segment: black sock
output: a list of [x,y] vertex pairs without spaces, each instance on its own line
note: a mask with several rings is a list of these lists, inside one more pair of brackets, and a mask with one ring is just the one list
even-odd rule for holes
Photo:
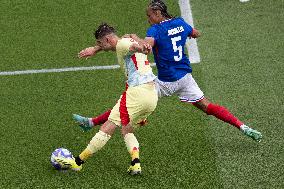
[[131,161],[131,165],[133,166],[137,163],[140,163],[140,160],[137,158],[135,158],[135,159]]
[[78,166],[79,166],[85,162],[79,158],[81,157],[78,156],[76,158],[75,156],[75,161]]

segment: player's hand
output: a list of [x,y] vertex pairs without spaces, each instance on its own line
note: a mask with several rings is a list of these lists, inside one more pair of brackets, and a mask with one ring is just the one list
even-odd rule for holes
[[86,59],[94,55],[95,55],[96,52],[95,47],[89,47],[79,52],[78,55],[79,58],[86,58]]
[[143,44],[144,48],[148,51],[148,54],[151,53],[152,49],[152,46],[150,44],[146,43]]
[[148,43],[144,43],[140,45],[142,45],[142,53],[147,55],[147,54],[151,53],[152,48]]

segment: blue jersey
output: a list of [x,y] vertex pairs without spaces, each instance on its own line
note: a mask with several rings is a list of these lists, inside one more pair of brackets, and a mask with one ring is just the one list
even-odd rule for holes
[[188,36],[192,35],[192,27],[185,22],[182,18],[175,18],[168,20],[164,21],[158,24],[155,24],[150,27],[147,32],[147,37],[151,37],[155,39],[155,44],[153,48],[153,52],[155,61],[158,69],[158,78],[163,81],[170,82],[178,80],[187,74],[192,72],[191,65],[190,67],[190,62],[184,51],[185,44]]

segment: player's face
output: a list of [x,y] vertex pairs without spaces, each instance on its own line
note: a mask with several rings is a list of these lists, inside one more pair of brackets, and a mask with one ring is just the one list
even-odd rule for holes
[[155,12],[156,11],[154,11],[150,8],[148,7],[146,11],[146,12],[148,19],[149,24],[151,25],[159,23],[158,17],[157,16]]
[[108,39],[105,35],[105,37],[103,37],[97,40],[97,45],[101,47],[104,51],[107,51],[112,50],[112,46],[110,42],[109,37]]

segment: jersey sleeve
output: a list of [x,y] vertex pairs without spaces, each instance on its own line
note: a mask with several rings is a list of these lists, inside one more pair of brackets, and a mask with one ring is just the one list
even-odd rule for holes
[[193,29],[183,18],[179,18],[182,20],[183,24],[184,27],[186,32],[187,32],[187,36],[188,36],[192,35]]
[[147,37],[151,37],[154,38],[155,42],[159,39],[158,31],[157,31],[156,27],[152,27],[154,26],[150,27],[147,31]]
[[130,38],[124,38],[120,40],[117,44],[116,48],[117,54],[123,57],[129,54],[130,52],[129,50],[131,46],[134,42],[133,40],[132,42]]

